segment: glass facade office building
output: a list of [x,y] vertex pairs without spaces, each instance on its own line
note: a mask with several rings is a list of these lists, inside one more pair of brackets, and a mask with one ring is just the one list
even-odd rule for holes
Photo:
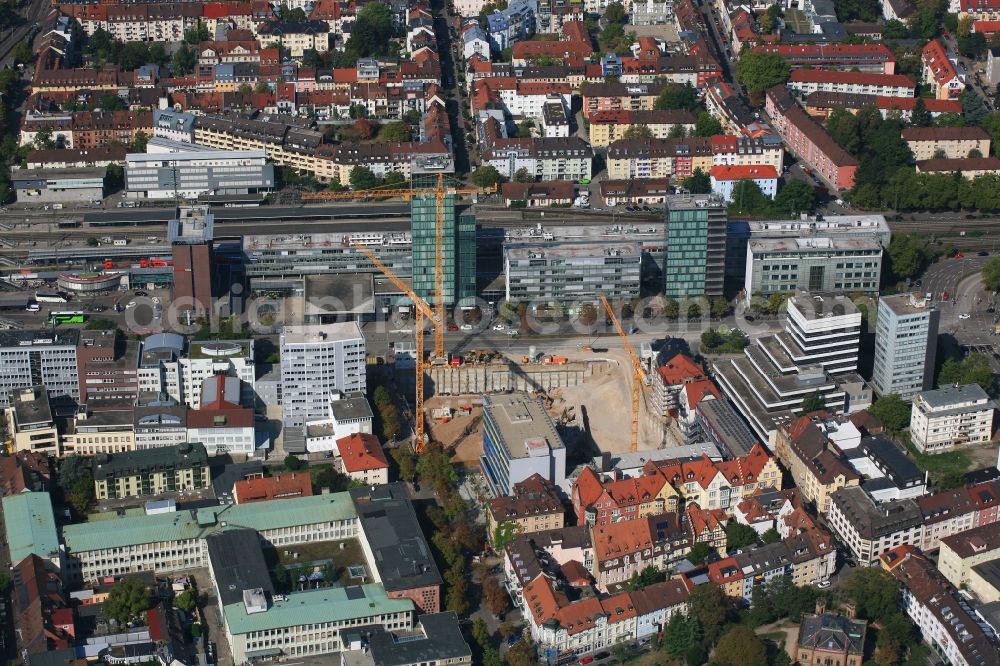
[[[476,295],[476,227],[474,214],[457,214],[454,194],[446,194],[444,202],[444,243],[443,247],[444,299],[447,305],[459,304],[467,299],[471,300]],[[433,305],[435,300],[436,200],[433,194],[413,196],[411,203],[413,290]],[[414,188],[433,188],[437,186],[438,174],[415,174],[412,180]]]
[[665,296],[675,298],[706,296],[719,296],[723,294],[725,268],[727,212],[725,201],[712,195],[698,195],[682,194],[668,197],[666,207],[666,250],[663,267]]

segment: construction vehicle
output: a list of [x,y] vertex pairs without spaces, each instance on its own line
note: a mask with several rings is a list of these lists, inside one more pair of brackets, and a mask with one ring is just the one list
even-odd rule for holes
[[600,298],[603,306],[616,331],[622,340],[624,348],[631,362],[633,370],[633,377],[631,391],[632,406],[630,451],[635,452],[638,447],[640,404],[642,400],[642,392],[648,387],[648,376],[644,366],[628,339],[627,335],[607,298],[601,293]]
[[[434,354],[431,363],[447,363],[444,352],[445,317],[443,251],[444,247],[444,223],[445,219],[444,202],[446,195],[491,194],[496,192],[496,186],[488,187],[457,187],[446,184],[444,174],[438,174],[436,188],[418,188],[380,187],[364,190],[345,192],[327,192],[305,193],[300,196],[303,201],[360,200],[375,198],[398,197],[408,201],[415,196],[431,195],[436,196],[434,314],[431,318],[435,323],[434,332]],[[359,244],[354,244],[355,248],[360,248]],[[366,252],[370,257],[374,256]]]

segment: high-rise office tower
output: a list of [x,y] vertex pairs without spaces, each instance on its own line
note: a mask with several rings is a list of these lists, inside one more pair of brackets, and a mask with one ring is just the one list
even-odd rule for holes
[[[476,296],[476,243],[475,216],[467,214],[457,215],[454,194],[445,194],[443,212],[444,242],[442,248],[444,279],[444,300],[447,305],[453,305]],[[434,194],[422,194],[411,197],[411,216],[413,267],[412,285],[415,292],[430,303],[435,303],[435,282],[437,199]],[[451,178],[454,172],[452,162],[439,157],[415,159],[411,166],[412,184],[415,189],[432,189],[437,187],[439,175],[443,174],[446,188],[455,183]]]
[[714,195],[695,195],[685,193],[668,197],[666,204],[666,236],[667,246],[663,268],[665,296],[674,298],[707,296],[719,296],[723,295],[726,249],[727,206],[723,199]]
[[895,393],[905,400],[910,400],[917,393],[932,388],[935,363],[939,316],[939,311],[927,300],[914,294],[901,294],[879,298],[875,340],[875,352],[872,383],[874,391],[880,395]]

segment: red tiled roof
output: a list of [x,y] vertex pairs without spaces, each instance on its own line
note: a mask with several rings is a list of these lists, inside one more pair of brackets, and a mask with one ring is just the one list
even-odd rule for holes
[[706,379],[689,383],[685,385],[684,390],[687,395],[687,404],[690,409],[694,409],[705,397],[710,395],[720,399],[721,395],[719,390],[711,380]]
[[240,480],[234,484],[234,494],[237,504],[241,504],[294,497],[306,497],[312,495],[312,484],[310,474],[298,474],[292,473],[271,477],[258,477]]
[[904,87],[915,87],[915,81],[909,77],[902,75],[893,75],[863,72],[822,70],[816,69],[801,69],[790,72],[789,83],[804,82],[829,83],[839,83]]
[[620,521],[602,526],[593,526],[592,531],[592,543],[597,561],[601,562],[625,556],[633,555],[652,548],[656,540],[647,517]]
[[938,40],[935,39],[928,42],[922,50],[922,58],[923,62],[931,71],[937,84],[942,85],[956,78],[957,73],[953,65],[948,59],[946,50]]
[[705,377],[705,373],[703,368],[689,357],[679,353],[657,368],[656,370],[666,386],[680,384]]
[[388,463],[383,449],[375,436],[364,433],[356,433],[340,439],[336,443],[345,469],[348,473],[388,468]]
[[710,173],[711,177],[717,180],[727,181],[732,180],[755,179],[775,179],[779,176],[774,166],[768,165],[718,165],[711,168]]

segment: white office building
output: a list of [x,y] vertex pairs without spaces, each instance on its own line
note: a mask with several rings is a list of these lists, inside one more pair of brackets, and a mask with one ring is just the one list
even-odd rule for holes
[[41,330],[0,331],[0,407],[9,407],[14,390],[40,385],[45,385],[51,399],[66,397],[74,401],[79,399],[79,377],[77,363],[77,347],[79,340],[79,331],[70,329],[61,331]]
[[968,445],[991,441],[995,404],[978,384],[952,386],[918,393],[913,398],[910,428],[911,441],[922,452],[932,454]]
[[320,420],[310,420],[306,422],[306,448],[307,452],[328,451],[338,451],[337,441],[353,434],[372,434],[373,414],[364,393],[355,393],[348,396],[336,391],[330,394],[327,417]]
[[896,394],[908,401],[917,393],[932,388],[939,317],[939,312],[929,301],[914,294],[891,295],[879,298],[876,327],[874,367],[872,380],[873,388],[878,395]]
[[[210,150],[188,144],[182,144],[183,151],[131,153],[126,156],[125,178],[126,182],[126,197],[136,199],[167,199],[178,197],[193,199],[206,195],[238,195],[259,194],[273,191],[275,185],[274,166],[267,163],[266,154],[263,150],[232,151]],[[154,149],[165,144],[164,140],[154,140]]]
[[284,327],[280,339],[280,356],[283,417],[286,428],[303,426],[306,421],[323,419],[327,416],[329,395],[335,391],[350,393],[366,391],[366,363],[365,340],[357,321],[329,324]]
[[139,363],[138,375],[140,403],[165,398],[193,409],[201,408],[201,394],[203,382],[213,376],[222,375],[239,378],[241,390],[240,405],[252,407],[254,403],[255,366],[253,340],[193,341],[187,344],[182,336],[170,332],[148,336],[143,342]]

